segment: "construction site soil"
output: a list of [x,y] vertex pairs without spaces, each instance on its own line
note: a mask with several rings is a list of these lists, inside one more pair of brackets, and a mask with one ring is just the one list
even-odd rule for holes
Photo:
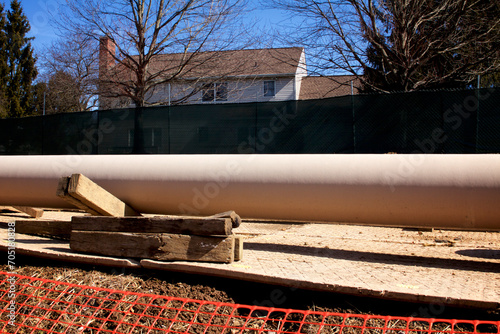
[[[125,291],[216,302],[221,302],[271,307],[275,306],[272,302],[274,296],[279,292],[280,299],[279,308],[357,314],[385,315],[389,316],[473,320],[485,320],[496,321],[500,320],[500,310],[487,310],[449,307],[437,304],[420,304],[323,292],[297,289],[273,285],[200,275],[196,275],[162,271],[121,269],[105,267],[93,267],[22,256],[18,256],[17,260],[18,266],[15,270],[16,274],[75,284]],[[9,268],[5,262],[0,267],[0,271],[8,272]]]
[[[340,293],[293,288],[277,284],[275,275],[269,275],[268,284],[258,283],[242,279],[217,277],[198,273],[189,273],[166,270],[120,268],[79,264],[73,262],[44,259],[20,254],[16,255],[14,272],[20,275],[68,283],[130,292],[200,300],[287,309],[306,310],[353,314],[365,314],[386,316],[449,319],[500,321],[500,309],[460,308],[438,303],[415,303]],[[248,247],[250,251],[260,250],[270,240],[276,243],[268,247],[288,248],[280,244],[292,239],[303,251],[308,251],[313,242],[319,242],[322,251],[333,256],[332,261],[338,262],[338,269],[341,263],[348,264],[352,254],[363,256],[352,261],[359,263],[372,263],[386,270],[390,280],[400,274],[408,281],[424,274],[427,281],[434,279],[440,284],[448,281],[427,277],[436,271],[411,271],[413,267],[428,267],[430,261],[440,265],[447,264],[446,270],[453,269],[453,275],[463,275],[460,271],[464,265],[470,273],[477,273],[498,282],[498,232],[472,233],[453,231],[422,232],[357,226],[340,226],[335,230],[328,232],[331,237],[324,238],[324,228],[336,229],[325,225],[253,224],[249,222],[237,230],[249,239]],[[458,258],[460,254],[455,251],[445,254],[445,250],[464,249],[476,256],[488,251],[487,257],[472,264]],[[366,253],[367,243],[380,246],[383,251],[392,245],[396,246],[394,253],[388,254]],[[24,216],[4,209],[0,221],[9,222]],[[7,256],[0,256],[0,272],[13,272],[7,264]],[[393,261],[404,263],[405,272],[392,272]],[[47,212],[44,217],[57,220],[63,214],[58,212]],[[271,257],[268,262],[279,262],[279,253],[268,251]],[[330,269],[325,275],[343,275],[340,270]],[[366,270],[359,274],[360,278],[370,275],[369,266],[363,266]],[[469,283],[463,286],[467,289],[473,289],[478,286]],[[406,249],[399,250],[402,246],[411,248],[410,258]],[[443,260],[438,256],[449,256],[451,260]],[[497,290],[498,284],[493,281],[493,290]],[[334,246],[342,250],[332,253]],[[497,333],[498,329],[494,329],[485,333]],[[434,257],[425,255],[431,250]],[[415,258],[420,260],[416,262],[407,262]],[[33,244],[37,240],[25,239]],[[294,254],[289,255],[291,259],[295,259]],[[324,261],[330,258],[318,257]]]

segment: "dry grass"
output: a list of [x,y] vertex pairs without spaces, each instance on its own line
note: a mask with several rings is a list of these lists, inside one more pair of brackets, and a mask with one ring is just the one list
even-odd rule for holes
[[[453,325],[449,322],[432,323],[425,321],[411,321],[406,318],[393,318],[371,315],[347,315],[343,313],[354,313],[349,309],[330,309],[315,307],[309,311],[294,311],[272,310],[235,305],[233,300],[224,292],[208,286],[179,283],[170,283],[151,277],[144,278],[130,275],[107,273],[96,270],[87,270],[59,267],[58,268],[28,266],[15,269],[19,275],[73,284],[69,285],[50,282],[22,279],[17,282],[19,290],[16,297],[17,309],[16,322],[38,329],[64,333],[95,333],[109,331],[120,333],[164,333],[165,331],[194,334],[255,334],[259,333],[274,334],[280,333],[329,334],[447,334],[451,331],[469,333],[475,330],[474,326],[467,323]],[[498,333],[497,326],[485,325],[476,330],[482,333]],[[33,333],[28,327],[19,329],[18,333]],[[0,301],[0,308],[5,309],[7,305],[5,301]],[[186,301],[170,297],[194,299],[199,301]],[[7,266],[0,266],[0,271],[8,271]],[[103,291],[98,288],[110,289],[115,291]],[[7,286],[0,286],[1,290],[7,290]],[[88,288],[72,285],[82,285]]]

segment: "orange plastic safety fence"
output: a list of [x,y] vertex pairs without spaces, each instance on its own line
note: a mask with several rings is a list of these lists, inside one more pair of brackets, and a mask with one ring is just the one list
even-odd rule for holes
[[318,334],[417,334],[490,333],[500,334],[500,322],[414,318],[348,314],[272,308],[195,300],[113,290],[16,275],[0,272],[0,329],[2,333],[188,333],[196,334],[207,333],[219,334],[262,333],[270,334],[291,333]]

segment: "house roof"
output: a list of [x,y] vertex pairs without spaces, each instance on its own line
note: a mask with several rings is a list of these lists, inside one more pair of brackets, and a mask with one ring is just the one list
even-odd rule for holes
[[161,76],[168,76],[174,74],[182,67],[182,72],[176,76],[180,79],[185,79],[205,77],[256,76],[291,75],[295,75],[300,64],[303,48],[299,47],[294,47],[290,48],[262,49],[240,50],[213,52],[213,51],[194,54],[170,54],[158,55],[151,62],[148,70],[150,74],[156,74],[161,73]]
[[358,94],[361,87],[359,79],[352,75],[346,75],[342,76],[309,76],[302,78],[300,93],[299,98],[301,100],[317,99],[334,97],[347,95],[351,95],[351,82],[353,82],[354,89],[352,93]]

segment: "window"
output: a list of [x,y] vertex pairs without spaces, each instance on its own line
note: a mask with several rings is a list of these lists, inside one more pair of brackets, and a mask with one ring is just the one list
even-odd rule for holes
[[227,101],[228,99],[228,90],[227,83],[218,83],[220,84],[216,84],[216,101]]
[[214,85],[212,84],[204,84],[202,90],[202,101],[205,102],[212,102],[214,99]]
[[269,97],[275,96],[275,81],[264,81],[264,96]]
[[227,101],[228,99],[228,84],[226,83],[210,83],[212,84],[207,84],[203,85],[202,90],[202,101],[204,102],[223,101]]

